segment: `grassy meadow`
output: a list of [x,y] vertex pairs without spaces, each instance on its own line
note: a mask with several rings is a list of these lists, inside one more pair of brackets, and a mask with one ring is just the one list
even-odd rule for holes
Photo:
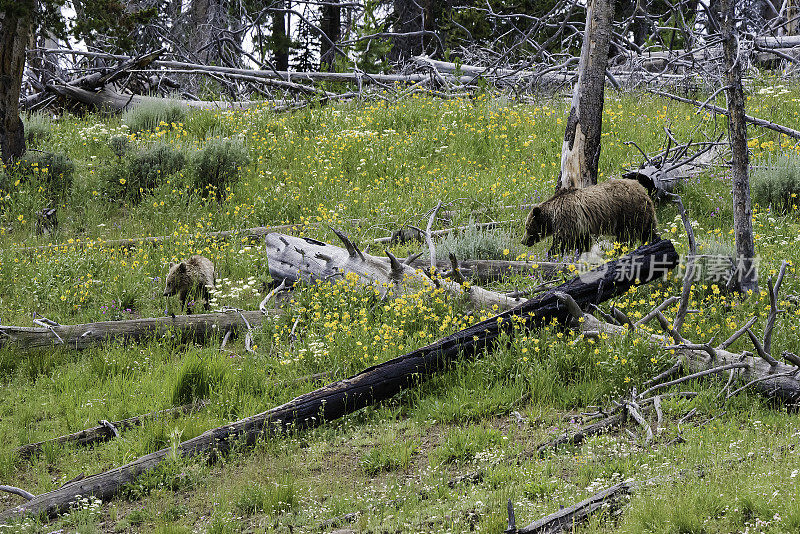
[[[261,107],[243,111],[183,111],[165,107],[146,108],[123,116],[29,116],[26,121],[30,150],[25,160],[0,172],[0,325],[30,326],[33,313],[64,324],[179,314],[177,298],[162,297],[168,264],[199,253],[215,262],[219,277],[211,308],[257,309],[270,281],[263,245],[242,238],[212,239],[208,232],[295,223],[293,233],[337,244],[329,226],[340,228],[375,255],[383,252],[373,241],[407,224],[425,227],[428,211],[441,201],[452,217],[435,228],[502,220],[498,228],[446,238],[439,243],[465,257],[542,261],[549,239],[530,249],[521,245],[524,205],[549,198],[558,173],[568,100],[554,97],[519,103],[503,95],[482,94],[471,100],[445,100],[416,96],[397,101],[380,98],[280,114]],[[512,499],[519,527],[623,480],[653,480],[615,510],[605,509],[576,531],[591,533],[797,532],[800,528],[798,493],[800,423],[794,410],[745,391],[724,403],[724,380],[699,380],[672,388],[698,392],[694,399],[665,398],[663,431],[649,445],[636,425],[540,456],[536,446],[583,423],[582,413],[607,406],[673,364],[671,352],[647,345],[634,335],[596,340],[554,326],[518,334],[477,359],[456,362],[448,371],[383,403],[315,429],[265,437],[255,448],[240,448],[212,463],[203,458],[171,459],[107,503],[87,498],[55,521],[31,517],[1,528],[0,532],[328,532],[345,527],[357,532],[502,532],[506,527],[506,501]],[[260,412],[492,316],[494,310],[476,310],[430,285],[397,299],[384,300],[346,278],[332,284],[296,288],[281,315],[254,332],[255,355],[247,352],[241,338],[226,345],[182,343],[169,336],[139,344],[111,344],[78,352],[60,349],[30,353],[0,348],[0,481],[40,495],[76,477],[104,471],[234,420]],[[753,330],[762,333],[770,305],[765,283],[786,259],[790,264],[782,289],[772,352],[799,352],[800,285],[793,266],[800,258],[800,218],[792,194],[800,145],[771,131],[749,128],[753,173],[772,192],[773,168],[786,162],[782,185],[790,193],[785,204],[755,203],[753,213],[762,292],[743,299],[704,279],[695,283],[684,334],[695,342],[721,342],[753,316],[760,317]],[[607,93],[599,180],[611,179],[641,161],[634,142],[649,154],[663,148],[666,126],[681,140],[715,139],[727,130],[723,119],[653,95]],[[681,190],[702,254],[730,254],[733,249],[731,184],[728,171],[720,166],[685,181]],[[89,427],[203,399],[205,406],[178,418],[153,420],[111,441],[90,447],[48,445],[30,460],[14,457],[16,447]],[[800,130],[800,88],[766,78],[748,88],[748,112]],[[680,290],[680,274],[632,290],[612,303],[635,319]],[[685,254],[688,240],[674,206],[658,205],[660,232]],[[535,276],[512,276],[492,287],[507,291],[532,289],[542,281]],[[38,232],[37,211],[56,207],[57,227],[50,233]],[[158,244],[114,245],[116,239],[166,235]],[[412,242],[390,247],[400,257],[424,248]],[[0,492],[0,510],[22,503],[20,497]],[[628,253],[634,245],[616,242],[608,258]],[[740,339],[731,350],[754,350]]]

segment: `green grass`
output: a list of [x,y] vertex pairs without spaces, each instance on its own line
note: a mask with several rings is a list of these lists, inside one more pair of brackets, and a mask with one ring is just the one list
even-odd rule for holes
[[[539,457],[536,445],[582,424],[582,413],[625,396],[672,363],[671,355],[630,336],[592,340],[554,326],[503,339],[496,351],[453,363],[446,371],[384,403],[314,429],[264,437],[254,448],[240,447],[210,463],[207,458],[172,459],[96,509],[86,505],[50,522],[27,519],[28,531],[262,532],[355,530],[381,532],[503,531],[507,499],[512,499],[521,526],[623,479],[664,478],[634,494],[619,515],[602,514],[586,524],[584,532],[793,532],[800,518],[792,489],[800,464],[793,451],[800,428],[795,416],[747,391],[723,406],[718,396],[722,383],[712,380],[684,384],[697,398],[663,401],[665,430],[647,447],[640,431],[605,434]],[[528,249],[520,245],[525,211],[513,206],[549,197],[558,169],[567,102],[553,99],[525,105],[484,95],[471,101],[422,99],[338,105],[278,115],[264,109],[230,112],[196,111],[167,120],[124,117],[149,126],[125,128],[120,118],[35,116],[37,142],[74,163],[73,181],[58,201],[59,228],[47,237],[36,234],[34,214],[48,203],[38,178],[5,180],[0,198],[0,322],[28,326],[33,310],[63,324],[162,316],[178,304],[162,296],[168,264],[198,253],[212,258],[219,274],[212,307],[256,308],[270,279],[262,245],[238,239],[212,240],[206,232],[296,222],[296,234],[335,242],[327,224],[341,228],[363,246],[407,224],[426,227],[427,213],[440,199],[455,225],[510,220],[491,232],[470,230],[442,241],[439,254],[539,260],[550,243]],[[135,344],[116,343],[79,352],[62,349],[22,354],[8,347],[0,351],[0,480],[38,494],[52,490],[78,475],[104,471],[242,417],[259,413],[322,385],[306,377],[325,372],[325,382],[346,377],[493,315],[492,310],[473,310],[431,286],[417,287],[401,299],[386,300],[346,279],[334,284],[297,288],[282,317],[268,321],[252,335],[256,354],[247,353],[240,338],[218,351],[221,336],[202,346],[168,336]],[[689,108],[644,94],[607,96],[601,165],[602,181],[639,162],[636,150],[623,142],[633,139],[648,152],[660,148],[665,124],[681,139],[697,128],[710,136],[726,126]],[[136,155],[164,145],[187,157],[228,139],[248,152],[224,196],[210,198],[194,184],[196,166],[170,169],[134,198],[106,186]],[[682,185],[681,194],[693,220],[701,254],[732,252],[730,180],[725,169],[712,169]],[[696,342],[725,339],[751,316],[760,317],[753,331],[762,332],[769,306],[766,292],[743,301],[702,280],[696,284],[684,333]],[[13,457],[15,447],[87,428],[100,419],[117,420],[202,399],[206,406],[177,419],[154,419],[117,439],[87,448],[51,444],[27,461]],[[798,261],[800,220],[795,209],[783,214],[756,204],[753,219],[762,278],[775,275],[782,259]],[[752,90],[747,112],[794,127],[800,126],[798,89],[778,95],[759,90],[772,82],[763,79]],[[798,285],[793,264],[783,284],[774,348],[800,352]],[[636,319],[680,288],[674,277],[632,290],[612,303]],[[798,151],[785,137],[751,131],[753,158],[769,159]],[[685,253],[687,240],[674,206],[658,206],[661,233]],[[149,235],[170,237],[156,245],[123,248],[104,241]],[[512,276],[495,287],[506,290],[531,289],[539,280]],[[399,256],[425,248],[408,242],[391,248]],[[21,502],[16,497],[1,494],[0,510]],[[617,244],[609,258],[629,252],[630,244]],[[43,250],[20,250],[20,246],[65,245]],[[678,421],[695,407],[698,414],[679,426]],[[743,339],[732,349],[753,350]]]

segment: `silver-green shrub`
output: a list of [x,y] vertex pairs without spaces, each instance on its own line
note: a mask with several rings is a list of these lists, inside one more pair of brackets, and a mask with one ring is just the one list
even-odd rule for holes
[[122,120],[124,124],[128,126],[130,131],[134,133],[146,130],[154,130],[162,123],[169,124],[173,123],[184,122],[186,118],[186,109],[176,101],[166,100],[160,101],[152,101],[140,104],[124,113]]
[[63,154],[53,153],[34,150],[29,150],[16,162],[11,174],[23,181],[37,180],[44,189],[45,196],[52,200],[60,200],[71,192],[75,167],[71,159]]
[[501,228],[489,229],[482,229],[471,220],[466,229],[459,232],[453,232],[440,239],[437,245],[437,256],[445,258],[452,252],[459,259],[509,259],[504,252],[513,239],[509,231]]
[[30,146],[35,146],[39,145],[41,141],[47,138],[50,134],[52,127],[52,121],[47,115],[40,113],[32,113],[28,114],[24,114],[22,118],[26,143]]
[[183,169],[186,164],[187,158],[181,150],[168,143],[156,143],[132,153],[109,171],[106,176],[106,193],[109,197],[137,202],[146,194],[150,192],[161,184],[167,176],[172,175]]
[[204,194],[211,195],[219,195],[220,200],[225,198],[225,189],[236,183],[243,168],[249,164],[250,160],[247,149],[241,141],[236,140],[215,138],[208,141],[203,148],[194,154],[192,163],[195,188]]
[[754,201],[764,207],[771,206],[775,210],[781,212],[791,211],[800,201],[800,154],[781,154],[755,164],[751,176],[751,193]]

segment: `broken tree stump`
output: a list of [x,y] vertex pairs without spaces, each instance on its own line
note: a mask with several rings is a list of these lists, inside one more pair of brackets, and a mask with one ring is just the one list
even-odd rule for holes
[[[515,308],[386,362],[372,366],[353,376],[322,387],[262,413],[210,430],[177,446],[174,452],[184,457],[207,453],[224,452],[237,443],[254,444],[265,432],[314,427],[391,397],[404,388],[413,385],[445,368],[458,357],[472,357],[493,346],[502,334],[512,335],[517,325],[533,328],[548,324],[554,320],[565,323],[572,315],[556,294],[567,293],[584,308],[625,293],[632,286],[659,278],[678,264],[678,256],[670,240],[661,241],[638,248],[631,254],[577,277],[538,297],[529,300]],[[52,516],[67,510],[76,499],[90,495],[105,501],[117,494],[121,487],[170,458],[174,449],[168,448],[147,455],[120,467],[70,483],[56,490],[39,495],[23,504],[0,513],[0,524],[28,514]]]

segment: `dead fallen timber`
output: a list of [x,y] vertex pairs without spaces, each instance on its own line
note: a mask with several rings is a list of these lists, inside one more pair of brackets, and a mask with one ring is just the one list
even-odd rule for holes
[[361,251],[346,235],[332,227],[334,232],[344,244],[344,248],[306,237],[298,237],[276,233],[268,234],[264,239],[270,274],[274,281],[285,283],[290,286],[299,281],[309,284],[320,282],[335,281],[350,274],[356,275],[359,283],[374,286],[383,298],[391,290],[394,295],[402,295],[411,288],[432,283],[457,296],[465,295],[475,307],[492,307],[496,310],[507,310],[522,303],[522,299],[467,284],[463,280],[438,278],[433,280],[410,265],[412,257],[402,262],[386,250],[387,258],[377,257]]
[[27,351],[39,349],[59,347],[81,350],[93,345],[115,341],[134,342],[168,336],[174,336],[182,340],[201,340],[230,331],[233,336],[251,326],[260,325],[266,316],[271,316],[281,312],[274,310],[268,310],[266,315],[261,311],[242,311],[234,310],[224,312],[114,321],[44,327],[27,327],[0,325],[0,349],[10,347],[17,351]]
[[[565,323],[573,316],[559,296],[563,293],[569,295],[582,306],[587,307],[623,294],[632,286],[658,279],[678,264],[678,256],[671,241],[662,240],[639,248],[629,255],[598,267],[512,309],[393,359],[370,367],[352,377],[335,382],[295,398],[284,404],[261,413],[208,431],[176,446],[175,453],[183,457],[201,454],[225,452],[235,444],[252,445],[268,431],[309,428],[331,421],[393,396],[404,388],[412,386],[442,370],[459,357],[471,357],[493,348],[501,334],[513,336],[519,325],[531,330],[554,321]],[[0,525],[28,514],[52,516],[65,511],[78,499],[90,495],[105,501],[115,496],[121,487],[170,458],[174,452],[171,447],[142,457],[120,467],[73,482],[53,491],[39,495],[20,505],[0,512]]]

